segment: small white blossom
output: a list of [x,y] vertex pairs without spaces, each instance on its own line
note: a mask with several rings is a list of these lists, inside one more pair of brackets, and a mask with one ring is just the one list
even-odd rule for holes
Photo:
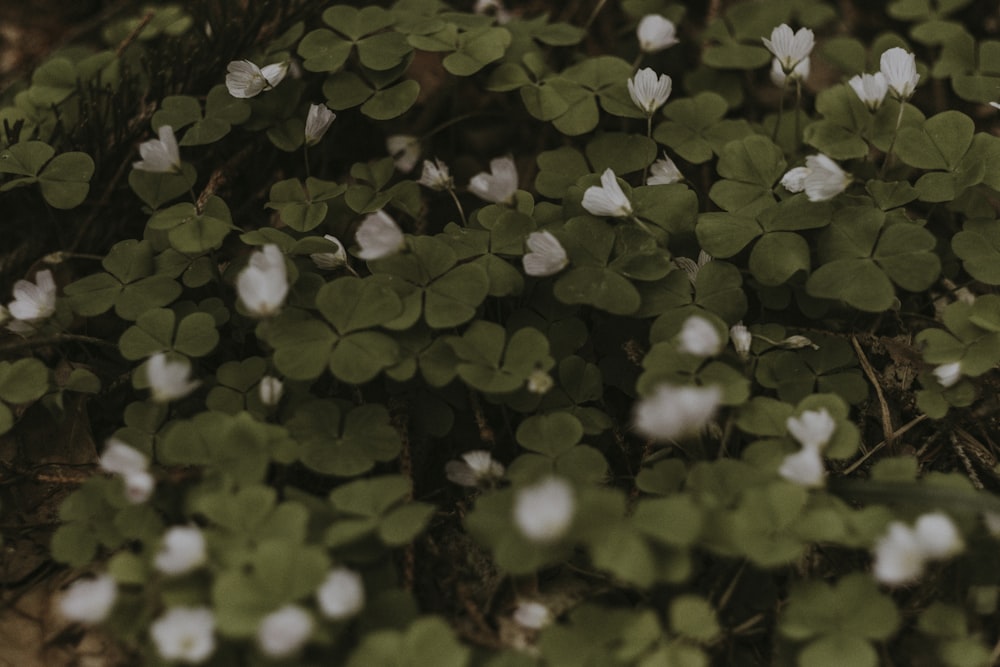
[[543,395],[552,389],[554,385],[554,381],[550,374],[540,369],[535,369],[529,376],[527,383],[527,387],[528,391],[534,394]]
[[438,158],[433,161],[425,160],[423,164],[423,170],[418,183],[432,190],[441,191],[452,189],[454,184],[448,166]]
[[962,378],[961,363],[957,361],[937,366],[933,371],[933,374],[942,387],[948,388],[953,386]]
[[154,565],[157,570],[167,575],[176,576],[188,573],[207,562],[206,541],[201,530],[193,526],[174,526],[167,530],[163,537],[159,550],[154,559]]
[[483,199],[494,203],[509,204],[513,202],[515,194],[518,188],[518,176],[516,166],[511,156],[492,159],[490,165],[490,172],[481,172],[475,175],[470,181],[468,187],[469,192]]
[[856,75],[847,82],[860,100],[866,105],[869,110],[873,112],[879,109],[885,98],[888,92],[888,82],[885,76],[882,72],[877,72],[873,74],[867,74]]
[[601,217],[628,217],[632,215],[633,211],[631,203],[624,193],[613,170],[609,168],[602,173],[600,186],[591,186],[583,193],[582,206],[593,215]]
[[772,30],[770,38],[762,38],[763,43],[779,62],[785,74],[791,73],[799,63],[810,55],[814,45],[814,34],[810,29],[802,28],[795,32],[785,23]]
[[671,76],[664,74],[658,76],[651,68],[643,68],[627,81],[628,92],[633,103],[649,117],[665,103],[671,94],[672,84]]
[[923,572],[926,562],[926,558],[913,530],[901,522],[893,521],[888,526],[887,532],[876,541],[874,548],[873,576],[880,582],[889,585],[901,585],[915,580]]
[[132,504],[139,504],[145,502],[151,497],[155,487],[155,480],[149,472],[142,471],[123,475],[123,480],[125,488],[125,498]]
[[177,141],[173,129],[170,125],[162,125],[157,129],[158,139],[152,139],[139,144],[139,152],[142,160],[133,162],[133,168],[138,170],[156,173],[180,173],[182,165]]
[[346,251],[343,245],[337,237],[327,234],[323,238],[332,243],[335,247],[333,252],[316,253],[310,254],[310,258],[317,267],[322,270],[334,270],[347,264],[347,258]]
[[17,280],[12,291],[14,299],[7,305],[7,313],[16,321],[9,323],[8,328],[17,333],[25,333],[35,330],[33,325],[51,316],[56,311],[56,295],[57,289],[51,270],[46,269],[36,272],[34,283],[27,280]]
[[419,159],[421,151],[420,141],[417,137],[410,135],[389,135],[386,140],[386,145],[388,153],[393,158],[396,169],[403,173],[410,173],[414,168]]
[[283,254],[276,244],[268,244],[251,254],[248,264],[238,275],[236,286],[239,297],[244,306],[251,315],[257,317],[268,317],[278,314],[289,291],[287,271]]
[[269,614],[262,619],[258,627],[256,635],[258,646],[265,655],[275,658],[282,658],[291,656],[304,646],[312,632],[314,624],[313,617],[305,610],[298,606],[289,604]]
[[818,448],[803,446],[799,452],[786,456],[778,470],[779,475],[783,478],[796,484],[810,488],[815,488],[823,486],[826,472],[821,452]]
[[288,62],[274,64],[261,68],[249,60],[231,61],[227,67],[227,74],[225,82],[230,95],[237,98],[251,98],[266,90],[270,90],[277,86],[284,78],[288,71]]
[[150,625],[150,634],[160,656],[165,660],[193,664],[205,662],[215,652],[216,644],[214,633],[215,627],[215,617],[208,607],[172,607]]
[[284,388],[284,384],[279,378],[269,375],[263,377],[260,381],[258,390],[261,401],[264,406],[273,407],[279,403],[283,394]]
[[723,344],[722,338],[714,326],[706,319],[697,315],[692,315],[685,320],[678,335],[678,350],[684,353],[699,357],[709,357],[718,354]]
[[520,602],[512,614],[514,621],[523,627],[534,630],[539,630],[551,624],[553,620],[553,615],[551,611],[548,607],[541,603],[533,601]]
[[100,467],[107,472],[124,475],[148,470],[149,460],[144,453],[116,439],[112,438],[108,440],[105,448],[99,460]]
[[665,384],[658,387],[654,393],[638,402],[635,407],[634,425],[637,431],[644,436],[658,440],[672,440],[696,433],[706,426],[719,407],[722,397],[722,390],[716,386],[701,387],[691,386],[677,386]]
[[915,523],[914,532],[917,541],[926,557],[933,560],[947,559],[961,552],[964,548],[964,544],[961,534],[950,517],[942,512],[932,512],[920,516]]
[[646,185],[662,185],[675,183],[681,181],[684,177],[670,157],[664,156],[664,158],[655,161],[650,167],[650,174],[646,181]]
[[638,23],[636,32],[640,50],[644,53],[651,54],[666,49],[678,43],[676,36],[676,27],[672,21],[659,14],[647,14]]
[[823,154],[807,156],[805,167],[798,167],[788,171],[782,178],[781,183],[784,188],[791,192],[800,192],[805,191],[809,200],[815,202],[828,200],[844,191],[851,182],[852,177],[841,169],[838,164]]
[[1000,110],[1000,103],[994,102],[990,102],[989,104],[996,109]]
[[191,381],[190,376],[191,367],[187,358],[181,357],[175,360],[169,360],[164,353],[160,352],[150,357],[146,364],[146,373],[153,400],[160,403],[170,402],[185,397],[199,385],[200,381]]
[[920,78],[916,68],[915,55],[899,47],[893,47],[882,54],[880,60],[880,70],[886,81],[888,88],[898,100],[904,101],[911,97]]
[[572,487],[565,481],[556,477],[548,477],[532,485],[524,487],[516,493],[513,511],[515,524],[524,536],[535,542],[549,542],[557,540],[563,536],[571,526],[575,512],[575,500]]
[[491,9],[498,24],[503,25],[509,22],[513,16],[505,7],[501,0],[477,0],[473,10],[477,14],[489,14]]
[[369,215],[362,221],[355,234],[355,239],[359,247],[356,255],[360,258],[366,260],[374,260],[384,258],[399,252],[405,245],[405,236],[393,218],[382,209]]
[[504,475],[505,469],[503,465],[492,458],[491,454],[485,450],[473,450],[462,454],[463,461],[449,461],[445,467],[446,476],[449,481],[462,486],[474,487],[483,482],[490,482],[500,479]]
[[117,585],[115,581],[110,575],[103,574],[93,579],[77,579],[61,594],[58,605],[61,615],[69,621],[90,624],[95,624],[104,621],[110,613],[112,609],[117,596]]
[[311,104],[308,113],[305,125],[304,137],[307,146],[311,146],[320,142],[337,116],[337,115],[324,104]]
[[749,356],[753,336],[746,326],[741,321],[732,326],[729,333],[735,349],[740,358],[746,360]]
[[818,410],[807,410],[797,417],[789,417],[786,421],[786,426],[789,432],[804,448],[822,449],[829,443],[836,429],[836,423],[825,407]]
[[547,231],[529,233],[526,242],[529,251],[521,258],[526,275],[539,277],[553,275],[559,272],[569,264],[569,260],[566,251],[556,237]]
[[340,620],[355,616],[365,605],[365,591],[362,577],[356,572],[345,567],[339,567],[330,571],[324,581],[317,590],[316,595],[318,604],[321,612],[325,617],[335,620]]
[[810,74],[811,68],[811,62],[809,56],[801,60],[792,70],[791,72],[786,74],[780,60],[776,58],[772,59],[772,66],[770,72],[770,78],[773,84],[779,87],[783,87],[787,81],[798,81],[803,82],[807,80]]

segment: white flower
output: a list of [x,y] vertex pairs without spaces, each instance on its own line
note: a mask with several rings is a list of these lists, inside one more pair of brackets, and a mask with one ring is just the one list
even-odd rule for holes
[[676,37],[676,28],[673,22],[659,14],[647,14],[639,21],[636,32],[641,51],[648,54],[658,52],[679,43]]
[[376,260],[395,254],[405,246],[405,238],[402,231],[392,217],[383,210],[379,210],[375,213],[368,215],[361,223],[355,234],[355,239],[358,244],[359,249],[356,254],[359,258],[366,260]]
[[825,407],[820,409],[804,411],[799,417],[789,417],[786,421],[786,426],[790,434],[804,447],[808,448],[821,449],[828,444],[836,429],[836,423]]
[[995,102],[991,102],[988,104],[993,107],[999,110],[1000,110],[1000,103]]
[[387,137],[386,142],[387,151],[394,161],[395,167],[400,171],[404,173],[410,173],[415,166],[419,158],[421,150],[419,139],[411,135],[392,135]]
[[185,574],[201,566],[207,561],[206,543],[203,533],[195,526],[174,526],[167,530],[163,537],[159,550],[154,559],[154,565],[157,570],[165,574],[173,576]]
[[335,236],[327,234],[322,237],[336,246],[334,252],[314,253],[309,257],[320,270],[334,270],[342,266],[346,265],[347,261],[346,251],[342,243]]
[[810,57],[806,57],[801,60],[792,70],[791,72],[786,74],[780,60],[776,58],[772,59],[772,65],[770,73],[770,79],[776,86],[783,87],[787,80],[796,81],[804,81],[808,79],[811,69]]
[[36,272],[34,284],[27,280],[17,280],[12,291],[14,300],[8,304],[7,311],[16,321],[7,327],[13,330],[18,329],[18,333],[33,330],[31,326],[21,328],[13,326],[20,323],[32,324],[48,318],[56,311],[56,286],[51,270],[46,269]]
[[860,100],[866,105],[869,110],[874,112],[881,106],[888,91],[888,82],[885,76],[882,72],[877,72],[873,74],[866,74],[856,75],[847,82]]
[[144,502],[150,498],[155,488],[155,480],[151,474],[147,472],[138,472],[123,475],[123,479],[125,487],[125,498],[132,504],[139,504]]
[[262,619],[257,629],[256,635],[258,644],[262,652],[269,657],[282,658],[290,656],[299,650],[307,641],[312,632],[314,623],[312,616],[305,610],[298,606],[289,604],[269,614]]
[[168,125],[163,125],[158,128],[158,139],[152,139],[139,144],[139,152],[142,160],[133,162],[133,168],[138,170],[156,173],[179,173],[181,169],[181,161],[178,144],[172,127]]
[[530,393],[541,395],[547,393],[554,385],[554,381],[550,374],[540,369],[535,369],[529,376],[527,383],[527,388]]
[[214,653],[216,646],[214,634],[215,619],[211,610],[206,607],[172,607],[150,625],[150,633],[159,654],[164,660],[195,664],[204,662]]
[[802,486],[813,488],[822,486],[825,478],[826,472],[822,457],[819,448],[804,446],[799,452],[786,456],[778,470],[779,474],[785,479]]
[[671,158],[665,155],[664,158],[655,161],[650,167],[650,174],[646,181],[646,185],[662,185],[675,183],[684,179],[683,175]]
[[258,390],[261,401],[264,406],[273,407],[279,403],[283,394],[284,384],[279,378],[269,375],[263,377],[260,381]]
[[934,376],[941,385],[946,388],[954,386],[962,377],[961,362],[957,361],[937,366],[933,371]]
[[601,176],[601,186],[591,186],[583,193],[582,206],[593,215],[601,217],[628,217],[632,215],[633,211],[631,203],[624,193],[613,170],[608,167]]
[[100,467],[107,472],[123,475],[147,471],[149,460],[146,455],[132,447],[116,439],[112,438],[108,440],[105,448],[99,460]]
[[920,77],[916,70],[915,55],[899,47],[894,47],[884,52],[880,59],[880,70],[886,80],[888,88],[898,100],[906,101],[913,94]]
[[792,169],[785,174],[781,181],[782,186],[790,192],[800,192],[805,191],[810,201],[825,201],[844,191],[853,178],[841,169],[835,162],[825,155],[819,154],[806,157],[806,166]]
[[73,582],[61,595],[59,599],[59,610],[62,616],[70,621],[91,624],[99,623],[105,620],[112,610],[117,594],[117,585],[114,579],[108,574],[103,574],[91,579],[79,579]]
[[325,617],[335,620],[341,620],[356,615],[365,605],[365,591],[362,577],[356,572],[345,567],[339,567],[330,571],[324,581],[317,590],[316,595],[320,610]]
[[684,353],[700,357],[708,357],[716,355],[721,350],[723,342],[716,328],[706,319],[697,315],[692,315],[685,320],[678,335],[678,350]]
[[927,558],[935,560],[945,559],[963,551],[964,543],[961,535],[951,518],[942,512],[934,512],[921,515],[917,520],[914,527],[914,533],[917,541]]
[[308,113],[305,125],[304,137],[307,146],[311,146],[319,143],[336,117],[336,114],[332,111],[324,104],[311,104]]
[[468,186],[468,191],[484,200],[496,203],[509,204],[513,202],[514,196],[518,188],[518,176],[516,166],[512,158],[508,156],[490,160],[490,172],[480,172],[471,179]]
[[629,94],[634,104],[649,117],[668,100],[672,87],[672,78],[665,74],[659,76],[650,68],[644,68],[636,73],[627,83]]
[[749,356],[753,336],[746,326],[741,321],[731,327],[729,334],[735,349],[740,358],[746,360]]
[[283,254],[276,244],[268,244],[251,254],[248,264],[238,275],[236,285],[240,300],[251,315],[257,317],[268,317],[277,314],[281,308],[289,290],[287,271]]
[[418,183],[430,189],[439,191],[450,190],[453,186],[453,181],[448,166],[438,158],[433,161],[425,160],[423,164],[423,170]]
[[462,486],[473,487],[484,481],[488,482],[500,479],[504,474],[505,470],[504,466],[492,458],[491,454],[485,450],[473,450],[462,454],[463,461],[449,461],[445,467],[446,476],[449,481]]
[[512,15],[504,6],[501,0],[477,0],[473,10],[477,14],[488,14],[491,9],[494,10],[494,15],[498,24],[502,25],[507,23],[511,20]]
[[513,510],[515,523],[522,534],[530,540],[537,542],[549,542],[557,540],[565,534],[572,523],[575,512],[575,501],[572,487],[565,481],[556,477],[548,477],[532,485],[524,487],[517,492]]
[[158,352],[149,358],[146,364],[146,373],[153,400],[160,403],[165,403],[185,397],[199,385],[200,381],[192,381],[189,376],[191,370],[190,363],[187,358],[181,357],[176,360],[168,360],[164,353]]
[[722,397],[722,390],[716,386],[700,387],[663,384],[653,394],[636,403],[634,423],[636,430],[644,436],[658,440],[671,440],[696,433],[702,429],[713,416],[720,404]]
[[534,630],[539,630],[551,624],[553,617],[551,610],[543,604],[535,601],[529,601],[525,602],[520,602],[512,615],[514,621],[523,627]]
[[251,98],[263,91],[272,89],[282,81],[288,72],[288,63],[284,62],[270,65],[262,68],[247,60],[229,62],[227,69],[227,74],[225,82],[230,95],[237,98]]
[[772,30],[770,38],[762,38],[763,43],[779,62],[785,74],[791,73],[800,62],[811,54],[814,44],[814,33],[806,28],[800,28],[795,34],[787,24],[782,24]]
[[926,562],[925,555],[916,537],[916,533],[900,521],[891,521],[886,533],[877,540],[874,546],[873,574],[877,581],[888,585],[900,585],[915,580],[923,572]]
[[526,242],[529,251],[521,258],[526,275],[539,277],[553,275],[559,272],[569,264],[569,260],[566,251],[556,237],[547,231],[529,233]]

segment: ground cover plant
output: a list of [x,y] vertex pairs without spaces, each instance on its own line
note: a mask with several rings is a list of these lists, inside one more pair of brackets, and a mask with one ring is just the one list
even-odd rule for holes
[[410,0],[382,3],[211,1],[118,6],[93,37],[59,48],[0,99],[0,198],[4,206],[4,335],[0,345],[0,427],[4,482],[0,488],[10,601],[47,579],[67,582],[50,600],[63,628],[48,647],[103,637],[106,664],[559,666],[842,665],[991,665],[1000,657],[1000,507],[996,453],[1000,286],[1000,15],[994,2],[964,0],[521,3]]

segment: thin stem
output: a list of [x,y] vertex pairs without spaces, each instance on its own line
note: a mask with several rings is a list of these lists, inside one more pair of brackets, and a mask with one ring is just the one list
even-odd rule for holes
[[[652,129],[652,114],[647,114],[647,138],[651,139]],[[646,184],[648,174],[649,166],[648,164],[644,167],[642,181],[642,185]]]
[[787,92],[788,84],[788,77],[787,74],[783,83],[779,103],[779,112],[772,134],[771,140],[777,144],[777,138],[779,131],[784,111],[784,100]]
[[463,226],[467,226],[467,220],[465,215],[464,210],[458,198],[454,188],[448,188],[447,191],[451,197],[458,211],[462,221]]
[[303,155],[304,163],[306,178],[311,177],[310,164],[308,157],[308,145],[303,144]]
[[796,152],[800,145],[800,114],[802,93],[801,84],[801,80],[797,77],[795,81],[796,85],[796,106],[794,112],[795,143]]
[[905,107],[905,102],[901,99],[899,102],[899,110],[892,138],[888,149],[886,153],[886,157],[878,173],[880,180],[884,175],[892,159],[894,147],[898,134],[899,129],[901,125]]
[[632,71],[637,72],[644,58],[645,54],[641,49],[637,55],[632,64]]
[[29,338],[0,346],[0,353],[27,348],[40,347],[66,342],[79,342],[92,344],[117,350],[117,346],[115,343],[99,338],[82,335],[65,333],[61,333],[43,338]]
[[591,27],[597,16],[603,8],[607,1],[608,0],[598,0],[597,4],[586,22],[582,28],[586,31]]

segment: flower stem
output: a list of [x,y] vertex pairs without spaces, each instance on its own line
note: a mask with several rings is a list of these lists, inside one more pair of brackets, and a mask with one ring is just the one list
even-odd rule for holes
[[796,104],[794,112],[794,117],[795,137],[794,144],[797,152],[800,145],[800,115],[802,92],[801,80],[796,77]]
[[892,159],[894,147],[902,121],[905,107],[905,102],[900,99],[899,106],[899,110],[891,141],[884,161],[879,171],[879,178],[883,177]]
[[310,165],[308,157],[308,146],[305,144],[303,144],[303,155],[304,163],[306,178],[309,178],[311,176]]
[[464,210],[458,198],[454,188],[448,188],[447,190],[453,201],[457,209],[462,220],[463,226],[467,226],[467,220],[465,215]]
[[583,28],[585,31],[589,29],[606,3],[607,0],[598,0],[598,1],[588,19],[584,25]]
[[[652,114],[647,114],[647,138],[651,139],[652,129]],[[649,166],[648,164],[644,166],[642,181],[642,185],[646,184],[648,174]]]
[[779,112],[772,134],[771,140],[776,143],[784,111],[784,100],[787,92],[788,84],[788,78],[787,75],[783,83],[779,103]]
[[633,73],[638,71],[639,67],[644,59],[645,53],[641,50],[637,55],[632,64],[632,69]]

